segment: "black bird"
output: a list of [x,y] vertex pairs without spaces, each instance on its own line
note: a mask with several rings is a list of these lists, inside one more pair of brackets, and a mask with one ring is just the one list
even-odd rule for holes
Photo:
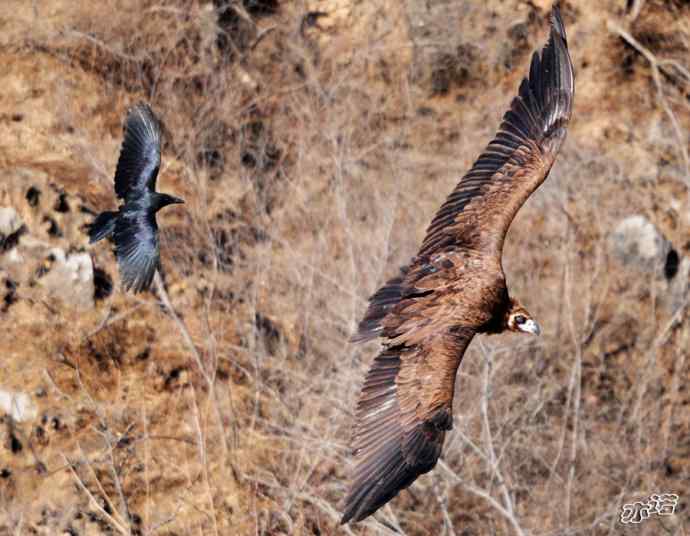
[[156,270],[160,268],[159,234],[155,216],[156,212],[169,204],[184,203],[182,199],[154,191],[160,164],[160,146],[161,132],[159,122],[148,105],[140,103],[129,110],[125,125],[125,134],[116,170],[114,185],[116,196],[124,201],[117,212],[107,211],[99,214],[89,228],[90,244],[112,235],[124,289],[138,292],[149,289]]

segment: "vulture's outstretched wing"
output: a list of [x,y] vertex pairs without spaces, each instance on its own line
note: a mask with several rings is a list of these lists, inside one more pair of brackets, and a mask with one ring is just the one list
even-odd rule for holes
[[148,105],[140,103],[129,110],[125,125],[125,134],[115,174],[115,191],[118,198],[125,199],[133,192],[144,190],[154,191],[160,164],[160,148],[161,138],[159,122]]
[[530,195],[546,179],[566,134],[566,128],[570,119],[574,92],[574,76],[572,63],[568,51],[565,31],[558,8],[554,6],[549,40],[540,54],[535,53],[532,58],[529,75],[520,85],[519,92],[504,116],[498,132],[467,174],[463,177],[432,220],[419,253],[425,255],[452,245],[479,249],[500,259],[504,238],[515,215]]
[[[357,422],[354,437],[354,454],[357,462],[351,487],[346,502],[342,523],[361,520],[374,512],[408,486],[419,476],[431,470],[436,464],[441,453],[446,431],[452,427],[452,403],[456,373],[465,350],[474,335],[474,330],[464,328],[452,332],[447,330],[427,338],[418,345],[408,347],[403,344],[386,348],[374,361],[366,377],[357,408],[356,417]],[[426,358],[430,354],[434,354],[433,364]]]
[[115,251],[119,266],[123,285],[127,290],[132,289],[135,293],[149,289],[156,270],[160,267],[160,257],[158,231],[154,216],[141,211],[125,213],[117,220],[113,237],[115,244]]
[[[431,257],[416,257],[414,262],[372,296],[369,308],[353,340],[367,340],[380,336],[385,338],[386,346],[373,363],[366,377],[357,406],[354,439],[355,472],[341,522],[359,521],[375,511],[408,486],[420,475],[431,470],[440,456],[446,431],[452,426],[452,406],[456,373],[466,349],[478,328],[491,319],[493,300],[502,298],[506,287],[486,276],[500,267],[484,264],[482,259],[457,251],[448,251]],[[495,286],[497,295],[483,303],[482,288]]]
[[529,74],[504,117],[499,132],[433,219],[419,253],[408,268],[374,294],[354,340],[367,340],[381,336],[386,347],[375,360],[366,377],[357,408],[354,441],[355,470],[342,521],[361,520],[377,510],[418,477],[435,466],[442,449],[445,432],[452,424],[452,404],[456,372],[466,349],[478,328],[494,318],[493,304],[508,302],[500,261],[503,241],[509,225],[520,207],[546,177],[564,138],[571,111],[574,87],[572,63],[568,54],[564,28],[558,9],[554,7],[549,41],[541,54],[533,56]]

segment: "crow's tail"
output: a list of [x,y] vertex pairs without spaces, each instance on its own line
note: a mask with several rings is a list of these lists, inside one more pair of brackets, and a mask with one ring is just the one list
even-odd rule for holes
[[111,212],[107,211],[99,214],[90,226],[89,233],[90,243],[96,242],[110,235],[114,232],[116,219],[118,214],[117,212]]

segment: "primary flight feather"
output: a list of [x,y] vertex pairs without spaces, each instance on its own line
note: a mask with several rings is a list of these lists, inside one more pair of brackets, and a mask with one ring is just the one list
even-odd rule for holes
[[183,203],[181,199],[154,191],[160,164],[161,131],[159,122],[148,105],[142,103],[135,106],[129,111],[125,124],[125,134],[115,174],[114,187],[117,197],[124,201],[117,212],[106,211],[98,215],[89,229],[90,244],[112,235],[121,276],[124,287],[138,292],[149,289],[155,273],[160,267],[159,233],[155,213],[168,204]]
[[384,346],[367,373],[356,410],[354,437],[354,472],[341,523],[362,520],[380,508],[422,474],[432,470],[440,456],[446,431],[452,428],[452,406],[456,373],[466,349],[476,333],[497,333],[507,330],[539,334],[541,329],[521,304],[509,295],[501,263],[503,243],[510,224],[523,203],[547,177],[566,135],[574,94],[574,75],[564,27],[558,8],[553,8],[549,41],[540,54],[533,54],[528,77],[524,79],[501,123],[497,134],[434,216],[421,247],[411,263],[373,295],[353,341],[366,341],[380,336]]

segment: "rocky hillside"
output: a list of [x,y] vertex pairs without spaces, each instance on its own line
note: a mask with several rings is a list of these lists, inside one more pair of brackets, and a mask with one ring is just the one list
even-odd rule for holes
[[[489,140],[547,30],[551,0],[424,1],[110,0],[98,2],[4,0],[0,13],[0,267],[0,357],[0,534],[162,534],[357,534],[462,535],[686,534],[690,529],[690,326],[687,321],[690,263],[690,4],[680,0],[566,0],[561,5],[576,71],[576,98],[569,135],[549,179],[517,216],[505,245],[504,264],[510,287],[540,322],[541,338],[512,335],[477,338],[465,356],[456,387],[454,425],[439,466],[363,524],[338,527],[350,468],[349,443],[356,395],[377,345],[354,346],[347,343],[371,293],[413,255],[434,212]],[[112,184],[127,107],[148,101],[165,125],[159,189],[187,200],[160,213],[164,293],[124,294],[109,244],[89,246],[85,230],[97,212],[115,207]],[[622,507],[656,493],[680,495],[674,516],[655,515],[632,528],[619,522]]]

